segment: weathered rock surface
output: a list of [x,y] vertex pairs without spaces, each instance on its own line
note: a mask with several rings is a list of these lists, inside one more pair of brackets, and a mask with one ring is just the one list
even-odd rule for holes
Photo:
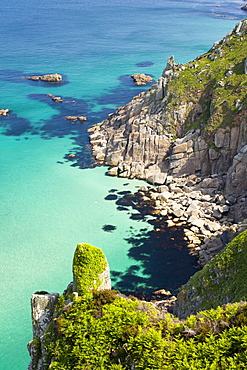
[[36,293],[32,295],[31,302],[32,313],[33,335],[33,340],[28,343],[28,348],[31,358],[31,362],[28,367],[28,370],[40,370],[44,369],[46,358],[46,351],[43,344],[43,336],[48,326],[53,318],[54,308],[58,301],[59,293],[53,293],[52,294],[46,293]]
[[62,82],[62,75],[57,73],[53,73],[51,74],[40,75],[36,76],[26,77],[27,79],[35,81],[39,81],[40,80],[46,82],[58,83]]
[[153,80],[151,76],[144,74],[137,73],[132,75],[131,76],[131,77],[134,81],[135,84],[139,86],[142,85],[146,85],[148,83],[152,82]]
[[[199,61],[204,58],[208,61],[215,61],[223,57],[226,52],[225,45],[232,49],[231,42],[237,38],[236,48],[240,45],[247,33],[247,21],[242,21],[220,41],[216,42],[206,54],[185,65],[175,64],[173,56],[169,58],[161,77],[152,88],[138,95],[124,107],[120,107],[105,120],[93,126],[90,130],[90,140],[96,161],[110,166],[109,175],[130,178],[138,178],[146,180],[151,184],[167,184],[167,178],[194,175],[200,179],[204,179],[202,185],[204,195],[211,196],[219,191],[226,196],[231,195],[235,200],[230,202],[232,218],[237,222],[247,217],[247,205],[244,192],[247,187],[246,169],[247,157],[246,149],[247,137],[246,122],[247,112],[245,108],[244,101],[246,94],[243,89],[241,97],[236,92],[236,102],[233,114],[231,110],[221,125],[215,127],[212,122],[219,119],[218,111],[224,112],[225,106],[215,108],[214,95],[220,94],[217,81],[210,81],[210,64],[203,64],[202,68],[198,69]],[[192,72],[196,76],[195,83],[200,82],[200,76],[206,73],[205,82],[205,90],[191,90],[181,98],[173,84],[178,80],[183,80],[183,74]],[[213,217],[219,219],[227,212],[215,208]],[[223,86],[231,85],[232,72],[224,77]],[[242,58],[242,72],[244,77],[244,62]],[[209,93],[208,89],[208,85],[212,86]],[[204,117],[203,125],[200,118]],[[189,126],[196,126],[192,130]],[[229,69],[234,72],[234,67]]]

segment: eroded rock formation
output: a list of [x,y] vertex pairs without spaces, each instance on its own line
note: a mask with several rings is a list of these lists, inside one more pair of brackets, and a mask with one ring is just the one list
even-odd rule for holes
[[[246,155],[247,131],[246,120],[247,116],[246,99],[246,88],[243,81],[247,81],[245,71],[245,59],[242,51],[246,44],[247,22],[242,21],[220,41],[216,42],[208,52],[185,65],[175,64],[173,56],[169,58],[161,77],[152,88],[140,94],[124,107],[120,107],[105,120],[93,126],[90,130],[90,140],[96,161],[110,166],[109,174],[115,176],[144,179],[150,183],[160,185],[165,184],[168,176],[179,177],[193,174],[200,177],[221,176],[223,180],[221,190],[223,194],[230,195],[237,200],[240,195],[245,197],[244,191],[247,187],[246,169],[247,153]],[[247,217],[246,199],[240,204],[243,211],[238,214],[238,219]]]

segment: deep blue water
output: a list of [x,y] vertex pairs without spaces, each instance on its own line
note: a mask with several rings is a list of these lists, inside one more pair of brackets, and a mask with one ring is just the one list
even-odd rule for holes
[[[29,301],[31,294],[37,290],[57,291],[61,293],[71,279],[71,263],[76,244],[84,241],[102,248],[110,263],[114,283],[118,287],[131,290],[161,288],[176,290],[195,270],[194,262],[181,242],[181,231],[175,243],[171,241],[171,235],[166,231],[160,240],[153,238],[153,226],[149,217],[139,220],[135,211],[129,207],[122,211],[117,204],[121,196],[127,192],[137,190],[141,182],[105,177],[105,168],[90,168],[93,162],[88,141],[87,128],[103,119],[118,106],[126,103],[141,90],[133,85],[130,75],[136,72],[144,72],[159,78],[169,56],[174,55],[177,62],[187,62],[209,49],[213,43],[223,37],[245,15],[237,1],[193,1],[138,0],[92,1],[80,0],[42,0],[1,0],[0,108],[10,108],[9,117],[0,117],[0,198],[1,202],[0,215],[1,304],[0,313],[0,369],[15,370],[25,369],[29,361],[26,344],[32,337]],[[63,84],[48,84],[26,80],[26,76],[56,72],[63,74]],[[73,124],[65,120],[65,115],[86,115],[88,119],[84,124]],[[47,97],[47,93],[63,97],[63,103],[56,103]],[[75,162],[68,159],[68,153],[76,153]]]

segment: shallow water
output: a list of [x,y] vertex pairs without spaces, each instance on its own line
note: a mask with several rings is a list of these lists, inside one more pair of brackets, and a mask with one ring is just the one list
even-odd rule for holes
[[[186,62],[209,49],[213,42],[224,36],[245,14],[240,8],[237,1],[215,3],[211,1],[141,1],[124,0],[88,1],[84,0],[56,1],[17,0],[13,2],[2,0],[1,11],[0,108],[10,108],[9,117],[0,117],[0,197],[1,201],[0,218],[1,231],[0,254],[1,261],[0,368],[7,370],[26,369],[29,359],[25,344],[32,338],[29,301],[31,294],[38,290],[62,292],[71,280],[71,264],[76,244],[84,241],[102,248],[109,261],[115,286],[125,289],[163,288],[176,290],[195,270],[194,261],[188,256],[186,248],[180,245],[181,234],[177,234],[175,243],[169,233],[162,233],[162,244],[153,233],[153,225],[149,223],[150,218],[139,219],[130,207],[120,211],[117,202],[124,192],[137,190],[143,182],[105,177],[106,167],[90,168],[93,162],[88,141],[87,128],[103,119],[118,106],[126,103],[141,90],[133,85],[129,76],[138,71],[153,75],[155,79],[159,78],[169,56],[174,54],[176,62]],[[25,80],[26,76],[52,72],[62,73],[65,81],[61,84],[49,84]],[[73,124],[64,118],[69,115],[86,115],[88,120],[81,124]],[[63,97],[63,103],[55,103],[48,97],[48,93]],[[74,161],[68,159],[69,152],[77,155]]]

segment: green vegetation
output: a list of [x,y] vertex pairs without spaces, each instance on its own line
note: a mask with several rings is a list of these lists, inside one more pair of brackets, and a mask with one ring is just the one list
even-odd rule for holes
[[104,271],[107,265],[106,259],[101,249],[95,247],[85,243],[81,243],[83,244],[78,244],[74,255],[73,264],[73,272],[75,285],[74,289],[80,294],[78,295],[90,294],[90,290],[98,288],[102,283],[99,275]]
[[[68,291],[61,296],[54,315],[54,319],[50,324],[44,337],[44,346],[47,352],[47,356],[43,370],[105,370],[109,369],[144,370],[196,370],[200,369],[217,370],[247,369],[247,302],[227,304],[221,307],[216,303],[225,299],[238,301],[245,298],[246,290],[245,281],[247,270],[247,230],[237,237],[201,271],[192,277],[188,285],[197,297],[204,299],[202,306],[209,309],[190,316],[185,320],[180,320],[170,314],[165,314],[154,305],[134,298],[127,298],[113,290],[91,290],[92,282],[105,265],[105,259],[103,254],[99,249],[86,244],[79,244],[76,249],[73,268],[79,280],[83,278],[83,273],[90,277],[87,284],[90,294],[87,294],[86,285],[80,285],[80,294],[77,298]],[[95,254],[101,269],[93,270],[96,263],[92,263]],[[84,257],[87,252],[90,256],[88,260]],[[87,271],[92,269],[92,274]]]
[[196,302],[197,309],[208,309],[212,307],[216,307],[227,302],[237,302],[247,299],[247,287],[246,283],[247,269],[247,230],[235,237],[226,247],[221,253],[220,253],[201,270],[191,277],[188,283],[184,285],[178,297],[178,299],[184,300],[186,296],[189,296],[188,305],[192,307]]
[[[168,87],[169,95],[168,111],[166,112],[172,125],[172,112],[178,110],[181,103],[182,102],[187,104],[187,110],[185,126],[185,131],[195,128],[200,128],[208,135],[220,127],[232,126],[237,113],[242,109],[246,109],[247,105],[247,100],[246,96],[247,88],[247,76],[244,72],[244,61],[247,55],[247,27],[243,35],[238,35],[234,32],[216,45],[212,47],[210,51],[202,55],[191,62],[183,66],[183,69],[178,65],[175,75]],[[200,114],[194,114],[195,103],[200,106]],[[173,127],[174,133],[177,127]]]
[[204,311],[181,322],[170,314],[162,315],[150,304],[134,300],[128,300],[119,296],[113,291],[104,291],[100,293],[94,292],[93,298],[85,300],[80,297],[68,308],[56,312],[56,318],[49,328],[45,337],[45,346],[52,361],[49,368],[54,370],[111,369],[170,370],[227,369],[245,369],[247,365],[247,304],[230,304],[215,310]]

